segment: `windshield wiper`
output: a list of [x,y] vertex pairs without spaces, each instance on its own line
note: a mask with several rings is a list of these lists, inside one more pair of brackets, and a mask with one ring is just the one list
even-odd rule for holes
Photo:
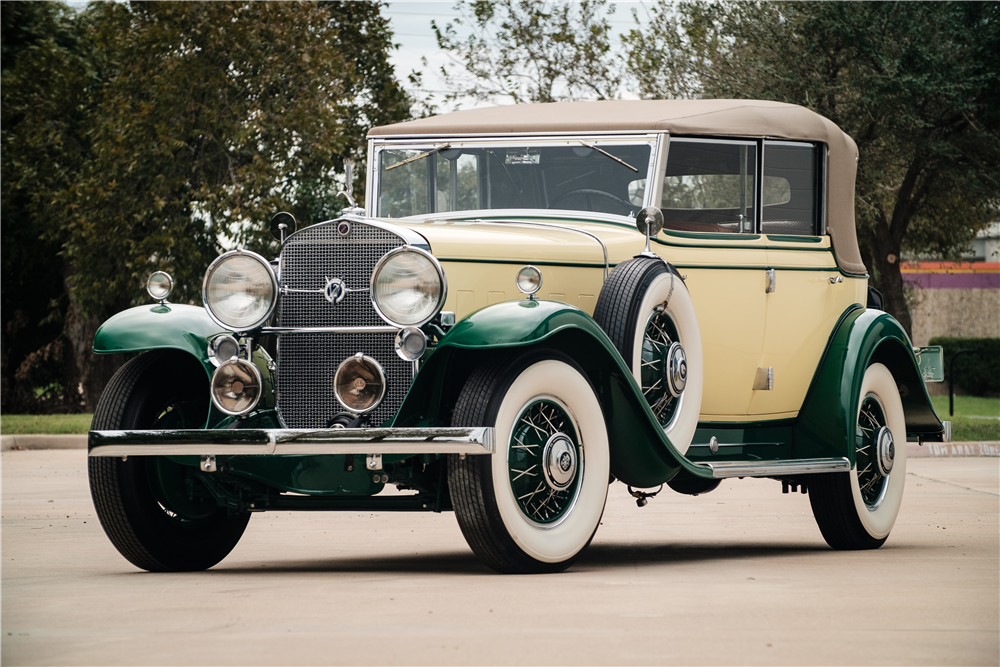
[[600,148],[595,145],[586,142],[582,140],[577,141],[584,146],[597,151],[621,164],[635,172],[638,173],[638,169],[627,163],[619,158]]
[[446,143],[438,147],[402,161],[400,162],[386,167],[385,171],[391,170],[409,163],[428,156],[432,154],[446,149],[450,147],[450,144]]

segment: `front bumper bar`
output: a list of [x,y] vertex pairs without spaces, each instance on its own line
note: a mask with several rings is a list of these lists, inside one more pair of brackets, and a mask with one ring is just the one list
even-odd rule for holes
[[288,429],[180,430],[114,430],[90,431],[88,441],[89,456],[98,457],[153,455],[302,455],[350,454],[371,455],[467,454],[472,455],[492,454],[495,450],[495,433],[492,427],[444,427],[440,428],[382,428],[302,430]]

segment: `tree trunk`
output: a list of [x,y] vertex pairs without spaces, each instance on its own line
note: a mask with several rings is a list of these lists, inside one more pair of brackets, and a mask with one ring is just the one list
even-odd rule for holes
[[900,249],[892,246],[891,242],[876,236],[873,240],[873,250],[872,255],[873,267],[877,280],[874,286],[882,293],[884,306],[884,310],[894,317],[900,324],[908,335],[912,337],[912,320],[904,289],[904,282],[902,278],[900,264]]
[[94,335],[104,318],[81,316],[77,305],[71,301],[66,314],[63,335],[68,345],[66,352],[66,384],[67,402],[81,412],[93,412],[105,387],[113,375],[128,357],[124,354],[104,355],[95,355],[92,350]]

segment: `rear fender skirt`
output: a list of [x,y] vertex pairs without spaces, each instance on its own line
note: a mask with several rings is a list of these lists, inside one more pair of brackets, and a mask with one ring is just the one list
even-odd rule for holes
[[883,363],[892,373],[901,397],[909,439],[939,440],[944,432],[944,427],[934,409],[923,382],[910,340],[898,322],[886,312],[857,306],[843,317],[831,340],[823,360],[815,375],[794,429],[794,458],[811,458],[846,456],[854,466],[855,417],[859,406],[859,394],[865,370],[872,363]]
[[[683,469],[695,477],[711,478],[711,471],[691,463],[678,453],[658,425],[631,373],[603,331],[585,312],[564,303],[540,300],[523,300],[502,303],[477,311],[453,327],[422,366],[392,426],[441,426],[449,424],[452,406],[471,372],[489,356],[515,348],[549,347],[567,354],[579,364],[594,386],[603,410],[611,449],[611,472],[617,478],[633,486],[652,487],[670,480]],[[498,451],[506,445],[498,443]]]

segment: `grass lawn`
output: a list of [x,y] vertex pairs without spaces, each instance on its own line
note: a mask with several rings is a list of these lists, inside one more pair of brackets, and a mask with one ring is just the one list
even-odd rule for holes
[[[955,396],[955,417],[948,417],[948,396],[936,396],[932,398],[939,418],[952,421],[952,436],[954,441],[1000,441],[1000,398],[987,398],[963,396]],[[70,414],[68,415],[0,415],[0,433],[7,435],[30,434],[87,434],[93,414]]]
[[78,434],[85,435],[89,430],[93,414],[24,415],[18,415],[2,414],[0,418],[0,432],[4,435],[51,434]]
[[955,416],[949,416],[949,396],[934,396],[932,399],[939,418],[952,421],[952,440],[957,441],[1000,441],[1000,398],[988,398],[964,396],[955,396]]

